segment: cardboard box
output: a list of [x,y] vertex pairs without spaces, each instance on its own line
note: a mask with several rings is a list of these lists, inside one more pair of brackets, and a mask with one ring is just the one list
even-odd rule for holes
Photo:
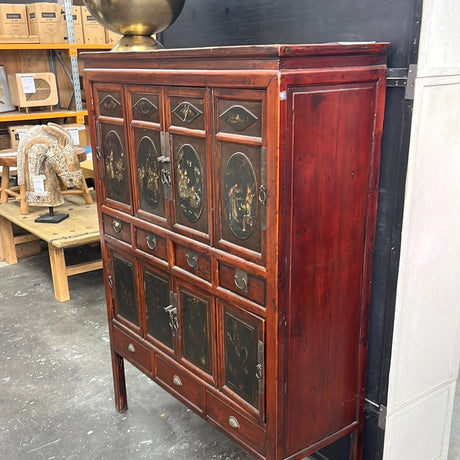
[[0,35],[15,36],[28,36],[29,32],[26,8],[26,4],[10,4],[0,3]]
[[108,29],[105,29],[105,33],[106,41],[107,44],[114,45],[119,41],[122,36],[122,35],[112,31]]
[[31,129],[34,125],[16,125],[14,126],[9,126],[8,129],[10,137],[10,142],[11,148],[16,149],[17,149],[20,140],[22,136],[27,130]]
[[[71,6],[72,13],[72,17],[74,36],[74,43],[79,44],[83,44],[84,42],[83,23],[82,25],[81,6]],[[61,31],[62,40],[65,44],[69,42],[67,25],[65,12],[65,8],[61,6],[61,25],[62,33]]]
[[84,124],[72,123],[74,124],[67,124],[59,125],[63,128],[71,135],[73,142],[75,146],[85,146],[89,144],[88,134],[88,130]]
[[84,36],[84,44],[106,44],[105,32],[105,28],[100,24],[96,20],[84,5],[81,10]]
[[[74,124],[69,124],[59,125],[63,128],[71,135],[74,145],[85,146],[89,144],[88,131],[85,125],[81,124],[73,123]],[[20,140],[24,133],[36,125],[16,125],[14,126],[9,126],[8,131],[9,131],[11,148],[17,149]]]
[[63,43],[62,30],[62,25],[61,6],[55,3],[33,3],[27,5],[27,14],[29,22],[29,26],[30,34],[39,36],[40,43]]

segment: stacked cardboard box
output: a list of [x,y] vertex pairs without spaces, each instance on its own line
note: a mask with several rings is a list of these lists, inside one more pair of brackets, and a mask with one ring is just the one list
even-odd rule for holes
[[[21,37],[33,37],[41,43],[69,43],[65,8],[57,3],[37,2],[28,4],[16,4],[0,3],[0,35],[14,41],[15,37],[19,42]],[[92,45],[107,44],[114,45],[120,39],[121,35],[108,30],[98,23],[85,6],[75,6],[71,7],[75,43]]]
[[[74,36],[74,43],[78,44],[82,44],[85,42],[84,39],[83,25],[82,21],[81,10],[82,8],[79,6],[71,6],[72,15],[72,19]],[[64,7],[61,7],[61,37],[63,43],[69,43],[67,23],[65,11]]]
[[84,35],[84,42],[87,44],[106,44],[105,28],[100,24],[96,20],[84,5],[81,10]]
[[[86,126],[83,124],[73,123],[71,124],[67,124],[59,125],[63,128],[69,133],[72,138],[73,142],[75,146],[85,146],[89,144],[88,133]],[[34,125],[31,124],[27,125],[15,125],[8,128],[10,139],[10,146],[15,149],[17,148],[20,140],[23,135],[27,130],[31,129]]]
[[20,139],[25,132],[30,129],[35,125],[19,125],[9,126],[8,131],[9,131],[10,139],[10,147],[14,149],[17,149],[19,142]]
[[27,5],[27,12],[28,16],[30,33],[39,37],[41,43],[63,43],[63,37],[61,37],[61,23],[62,19],[61,14],[61,8],[58,4],[52,3],[33,3]]
[[26,7],[24,4],[12,4],[0,3],[0,35],[15,37],[27,37],[29,34],[28,22],[27,18]]

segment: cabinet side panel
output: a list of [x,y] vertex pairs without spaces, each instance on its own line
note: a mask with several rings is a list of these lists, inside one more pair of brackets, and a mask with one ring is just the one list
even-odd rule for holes
[[290,275],[287,320],[286,354],[285,439],[286,454],[293,454],[356,422],[361,395],[360,384],[360,327],[363,303],[362,288],[369,187],[372,162],[376,86],[373,82],[351,85],[292,88],[288,96],[290,139],[291,200],[287,239]]

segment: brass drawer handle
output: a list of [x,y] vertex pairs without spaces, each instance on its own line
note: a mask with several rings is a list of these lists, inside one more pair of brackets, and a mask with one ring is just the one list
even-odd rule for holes
[[240,425],[238,421],[235,416],[230,416],[228,420],[229,426],[235,429],[239,429],[240,427]]
[[119,220],[115,219],[113,219],[112,224],[113,231],[117,234],[119,234],[121,232],[122,228],[122,224]]
[[197,254],[195,251],[191,250],[187,250],[186,253],[186,258],[188,266],[192,269],[196,269],[197,267]]
[[240,269],[235,269],[234,279],[234,283],[237,288],[238,289],[246,293],[247,293],[248,287],[248,276],[246,272]]
[[173,377],[173,384],[180,387],[182,386],[182,382],[179,376],[175,375]]
[[147,246],[150,250],[155,251],[157,250],[157,239],[155,235],[148,233],[146,236],[146,242]]
[[129,351],[133,353],[137,352],[136,351],[136,350],[135,346],[131,343],[129,343],[127,348],[128,350]]

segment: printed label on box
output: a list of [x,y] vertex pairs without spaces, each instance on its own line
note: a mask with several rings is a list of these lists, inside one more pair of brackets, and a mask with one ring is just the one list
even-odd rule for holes
[[21,83],[25,94],[31,94],[36,93],[35,81],[32,75],[25,75],[21,76]]

